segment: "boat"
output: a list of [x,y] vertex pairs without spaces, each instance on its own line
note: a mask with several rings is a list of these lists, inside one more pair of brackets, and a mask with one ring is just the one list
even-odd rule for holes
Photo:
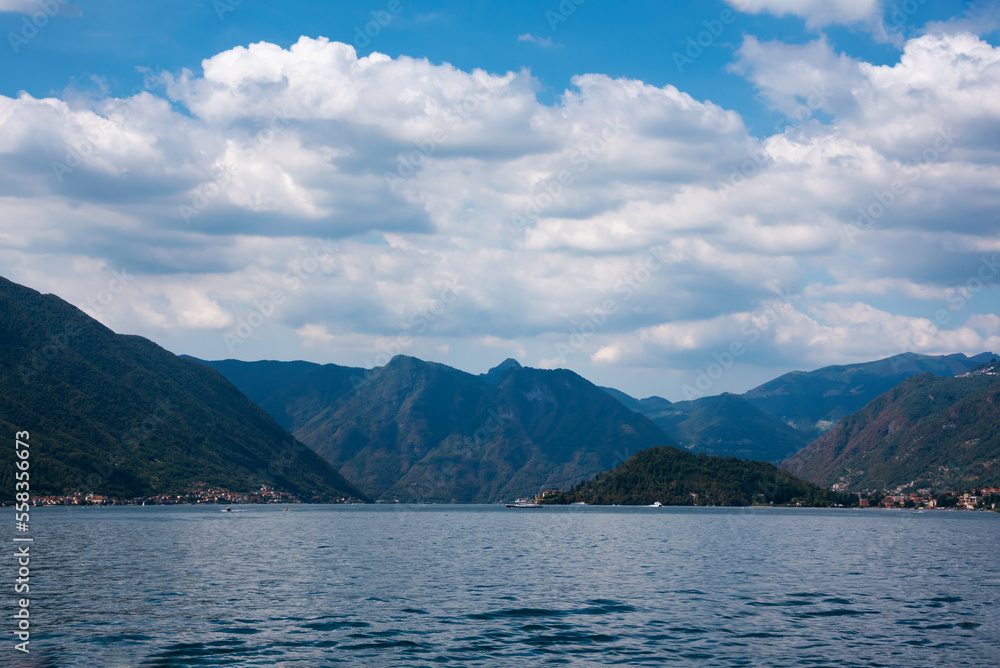
[[231,507],[226,507],[223,512],[232,512],[232,511]]
[[661,502],[657,501],[646,507],[652,507],[657,508],[662,507],[663,504]]
[[532,508],[540,508],[544,507],[543,505],[526,499],[517,499],[514,503],[506,504],[506,508],[521,508],[525,509]]
[[580,501],[578,502],[574,502],[568,505],[577,506],[584,506],[589,505],[585,502]]

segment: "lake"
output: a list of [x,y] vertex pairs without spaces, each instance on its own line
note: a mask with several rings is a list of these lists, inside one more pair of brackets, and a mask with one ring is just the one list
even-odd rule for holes
[[[40,508],[32,512],[31,655],[15,653],[8,620],[2,664],[30,666],[311,666],[336,664],[372,666],[677,665],[736,666],[1000,666],[1000,517],[997,513],[795,509],[570,507],[518,510],[494,506],[291,506],[237,506],[228,514],[220,506]],[[13,536],[13,511],[1,531],[8,546]],[[10,555],[3,561],[11,582],[17,570]],[[6,587],[5,610],[13,610],[14,594]]]

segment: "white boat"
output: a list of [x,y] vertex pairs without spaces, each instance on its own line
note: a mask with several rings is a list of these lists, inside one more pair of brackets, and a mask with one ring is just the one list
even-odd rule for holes
[[652,507],[657,508],[662,507],[663,504],[661,502],[657,501],[646,507]]
[[530,501],[526,499],[517,499],[514,503],[510,504],[506,504],[506,508],[540,508],[545,507],[541,504]]

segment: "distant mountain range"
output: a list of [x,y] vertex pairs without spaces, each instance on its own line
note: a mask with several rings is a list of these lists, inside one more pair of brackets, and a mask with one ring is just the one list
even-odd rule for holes
[[672,403],[660,397],[651,397],[638,400],[616,390],[604,388],[606,392],[617,398],[626,406],[648,417],[684,449],[707,454],[778,463],[803,447],[811,440],[813,434],[798,430],[759,409],[742,396],[729,393],[687,401]]
[[945,375],[964,374],[991,355],[938,357],[908,354],[874,362],[787,374],[743,395],[728,394],[675,403],[656,396],[639,400],[612,388],[598,388],[571,371],[526,369],[511,358],[478,377],[444,365],[399,356],[382,368],[366,369],[298,362],[205,361],[222,373],[272,416],[373,497],[389,500],[496,502],[554,487],[566,489],[614,466],[645,448],[669,444],[693,452],[778,463],[795,454],[827,426],[822,419],[845,415],[877,396],[884,387],[928,368]]
[[962,374],[992,359],[994,353],[984,353],[971,357],[960,354],[937,356],[906,353],[877,361],[850,365],[830,366],[809,372],[790,372],[749,391],[742,395],[761,410],[815,437],[831,428],[838,420],[859,410],[880,395],[890,390],[907,378],[926,372],[942,377],[951,377]]
[[[117,335],[68,303],[0,278],[0,423],[11,432],[27,430],[32,434],[32,490],[35,495],[88,491],[122,497],[178,492],[198,482],[249,492],[264,483],[303,497],[452,502],[496,502],[555,488],[568,490],[628,461],[672,478],[652,481],[642,473],[642,488],[699,494],[722,503],[746,501],[747,481],[772,470],[752,462],[694,456],[693,452],[775,462],[816,483],[858,486],[953,478],[995,485],[998,397],[991,354],[932,356],[906,354],[875,362],[786,374],[741,396],[729,394],[676,403],[655,396],[639,400],[611,388],[599,388],[571,371],[531,369],[509,359],[480,376],[401,355],[376,370],[298,362],[199,361],[175,356],[142,337]],[[618,469],[614,498],[619,498],[638,469]],[[13,450],[8,450],[0,482],[13,490]],[[828,434],[800,450],[812,437],[843,418]],[[654,460],[633,456],[656,447]]]
[[[182,491],[200,481],[242,493],[256,490],[263,484],[310,499],[366,498],[330,465],[287,432],[218,373],[194,361],[180,358],[141,337],[116,334],[68,303],[0,278],[0,424],[12,440],[16,430],[30,433],[30,483],[32,496],[91,492],[125,498]],[[6,500],[14,491],[14,447],[4,448],[0,480]]]
[[779,463],[789,457],[830,428],[842,417],[850,415],[907,378],[923,372],[949,377],[965,373],[993,357],[992,352],[969,357],[962,354],[935,356],[907,353],[877,361],[844,366],[831,366],[808,372],[791,372],[751,390],[743,395],[725,394],[675,403],[655,396],[639,400],[612,388],[603,388],[627,407],[648,417],[685,449],[708,454]]
[[304,367],[299,363],[206,361],[242,388],[283,425],[372,496],[386,500],[478,503],[508,500],[554,487],[567,487],[609,469],[639,451],[654,446],[672,444],[672,440],[647,418],[635,413],[572,371],[525,368],[512,359],[479,376],[411,357],[398,356],[379,369],[367,370],[327,364]]
[[850,491],[913,484],[917,487],[962,489],[1000,485],[1000,365],[993,363],[963,377],[941,378],[928,373],[909,378],[852,415],[840,421],[835,427],[782,464],[790,472],[825,486],[844,483]]

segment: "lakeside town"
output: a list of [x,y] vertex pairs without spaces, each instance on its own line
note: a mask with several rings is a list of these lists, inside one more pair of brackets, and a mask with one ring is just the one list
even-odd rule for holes
[[[1000,500],[1000,487],[986,487],[959,493],[952,490],[935,491],[929,488],[922,488],[912,492],[906,492],[904,486],[894,490],[868,491],[858,493],[859,507],[938,509],[979,510],[996,510]],[[833,486],[831,491],[844,492],[846,485],[841,483]]]
[[[37,506],[167,505],[226,504],[300,504],[304,503],[341,504],[362,503],[359,499],[348,497],[329,499],[317,497],[305,499],[263,484],[255,492],[235,492],[222,487],[211,486],[206,483],[199,483],[180,494],[163,494],[125,499],[90,493],[77,492],[69,495],[42,496],[31,499],[31,504]],[[905,486],[894,490],[868,490],[857,493],[859,508],[875,507],[893,509],[962,510],[997,510],[1000,503],[1000,487],[985,487],[959,493],[952,490],[936,491],[926,487],[912,492],[905,492]],[[844,493],[846,485],[840,483],[832,486],[832,491]],[[544,500],[545,494],[536,497],[536,501]]]
[[358,503],[358,499],[347,497],[333,499],[321,497],[314,497],[306,499],[264,484],[258,490],[251,492],[235,492],[225,488],[202,482],[186,490],[181,494],[162,494],[122,499],[99,494],[77,492],[69,495],[41,496],[33,498],[30,503],[35,506],[97,506],[120,505],[185,505],[208,504],[289,504],[312,503]]

